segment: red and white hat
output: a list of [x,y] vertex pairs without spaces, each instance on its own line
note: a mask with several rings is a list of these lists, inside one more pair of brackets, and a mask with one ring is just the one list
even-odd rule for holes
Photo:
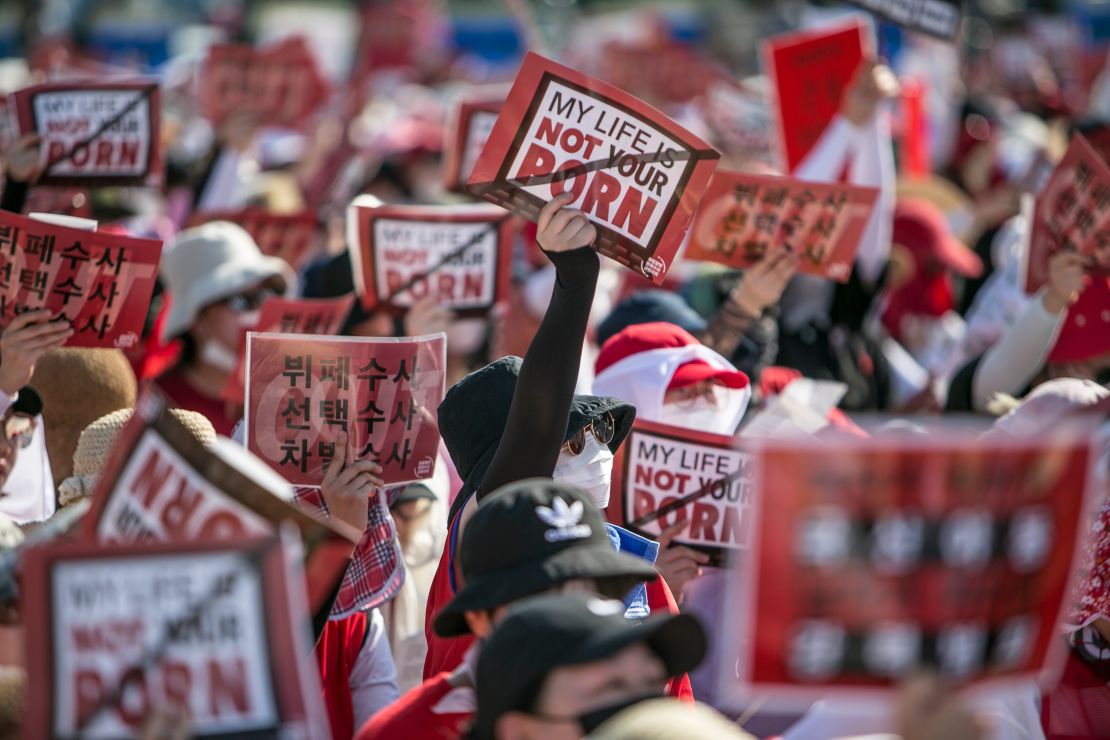
[[638,418],[658,422],[666,391],[713,379],[729,389],[744,391],[730,428],[735,429],[747,407],[751,394],[749,378],[718,353],[701,344],[699,340],[678,326],[663,321],[629,326],[605,342],[598,357],[593,390],[594,395],[612,396],[627,401],[636,407]]

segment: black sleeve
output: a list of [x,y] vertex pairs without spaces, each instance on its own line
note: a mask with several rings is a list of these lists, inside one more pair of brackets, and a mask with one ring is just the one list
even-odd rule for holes
[[488,470],[476,493],[478,500],[505,484],[532,477],[549,477],[554,470],[566,433],[572,400],[579,370],[583,343],[600,268],[597,254],[589,246],[568,252],[548,254],[558,273],[550,304],[523,360],[504,433]]
[[2,196],[0,196],[0,210],[3,210],[15,213],[22,213],[30,188],[29,183],[22,181],[13,180],[9,178],[5,182]]
[[983,357],[981,356],[967,363],[957,371],[950,382],[944,412],[953,413],[966,413],[974,411],[973,400],[973,382]]

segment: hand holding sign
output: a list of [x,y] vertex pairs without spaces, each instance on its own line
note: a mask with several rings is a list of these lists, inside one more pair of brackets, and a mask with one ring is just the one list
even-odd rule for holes
[[41,309],[20,314],[0,335],[0,390],[10,395],[14,395],[31,380],[36,362],[46,353],[63,346],[68,339],[73,336],[74,331],[66,321],[54,321],[52,311]]
[[741,309],[750,315],[758,317],[769,307],[778,303],[787,283],[794,274],[799,262],[797,255],[790,251],[782,250],[766,256],[745,272],[740,282],[733,290],[732,299]]
[[901,91],[897,80],[890,68],[871,58],[861,63],[854,76],[851,83],[845,91],[841,104],[841,114],[857,127],[862,127],[873,117],[880,103],[898,96]]
[[541,209],[537,222],[537,242],[544,251],[555,253],[565,252],[588,246],[597,238],[597,230],[580,210],[565,207],[574,200],[574,196],[568,193],[562,193],[554,198]]
[[676,600],[681,603],[685,586],[688,582],[701,575],[703,566],[711,561],[709,555],[681,545],[673,545],[673,539],[683,533],[689,525],[688,520],[682,519],[662,531],[658,539],[659,555],[655,563],[656,569],[670,588]]
[[1074,252],[1058,252],[1049,259],[1049,275],[1043,302],[1045,309],[1052,314],[1059,314],[1077,301],[1087,282],[1084,256]]
[[367,528],[369,499],[374,489],[382,487],[384,483],[380,477],[383,471],[381,466],[369,460],[355,460],[346,465],[348,450],[348,435],[341,431],[336,441],[336,452],[329,465],[321,486],[321,492],[331,517],[338,518],[361,532]]
[[40,154],[41,136],[36,133],[29,133],[20,137],[4,154],[5,172],[8,178],[13,181],[33,184],[38,178],[42,170],[42,163]]

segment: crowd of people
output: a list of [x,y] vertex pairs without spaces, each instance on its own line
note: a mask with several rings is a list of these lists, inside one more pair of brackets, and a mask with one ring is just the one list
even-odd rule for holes
[[[884,732],[924,740],[1110,737],[1110,469],[1100,449],[1089,561],[1060,630],[1069,656],[1057,686],[1022,685],[987,695],[963,696],[930,673],[907,679],[885,713],[826,701],[793,715],[730,705],[719,689],[726,632],[735,626],[723,600],[732,571],[700,549],[674,542],[687,523],[679,520],[654,539],[609,522],[615,457],[637,420],[745,439],[751,421],[777,407],[776,435],[836,438],[930,434],[923,417],[976,415],[992,435],[1045,439],[1067,417],[1088,406],[1106,419],[1110,395],[1110,281],[1085,255],[1062,249],[1051,258],[1045,287],[1027,296],[1020,281],[1032,214],[1021,206],[1036,161],[1059,161],[1069,132],[1096,125],[1105,111],[1102,77],[1078,103],[1027,30],[1009,30],[997,43],[1024,43],[1032,63],[992,75],[991,54],[906,33],[897,58],[867,60],[843,92],[841,108],[793,177],[874,186],[880,194],[847,282],[800,273],[798,254],[774,248],[745,271],[678,261],[660,288],[596,253],[597,227],[568,194],[553,198],[515,240],[508,300],[481,317],[458,316],[431,296],[400,313],[354,305],[340,332],[349,337],[407,337],[447,333],[447,392],[436,414],[442,441],[433,476],[420,482],[386,487],[378,462],[336,455],[320,489],[297,489],[298,505],[368,533],[351,558],[370,596],[346,617],[314,620],[315,660],[333,738],[609,738],[846,737]],[[0,548],[16,551],[93,493],[145,382],[160,390],[194,438],[209,447],[219,436],[243,441],[242,408],[223,393],[237,367],[242,337],[269,296],[331,298],[355,291],[344,207],[357,194],[389,203],[445,205],[468,197],[444,192],[440,169],[448,115],[444,80],[469,84],[459,67],[414,68],[372,84],[340,137],[362,137],[357,179],[344,203],[313,202],[308,183],[351,159],[323,120],[306,132],[276,131],[247,112],[210,127],[171,82],[192,59],[165,71],[165,187],[73,191],[35,187],[43,165],[37,136],[11,139],[3,151],[3,211],[51,210],[95,219],[100,230],[162,239],[165,249],[142,343],[128,350],[67,348],[73,329],[48,310],[27,311],[8,323],[0,337],[0,513]],[[303,266],[266,255],[244,227],[202,216],[248,206],[288,213],[316,208],[318,246]],[[928,90],[929,154],[925,172],[907,173],[905,125],[889,135],[909,79]],[[669,112],[719,146],[730,169],[774,176],[782,172],[717,136],[694,104],[669,102]],[[842,399],[830,410],[793,412],[775,402],[803,378],[844,384]],[[22,673],[0,673],[13,699],[0,705],[6,736],[20,737]],[[169,722],[160,712],[135,733],[146,738],[189,736],[188,716]],[[5,657],[17,667],[21,625],[18,600],[8,605]]]

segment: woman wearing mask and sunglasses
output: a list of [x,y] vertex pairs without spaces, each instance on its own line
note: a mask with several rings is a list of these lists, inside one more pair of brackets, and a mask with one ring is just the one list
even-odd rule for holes
[[222,399],[222,393],[236,364],[241,333],[255,324],[260,307],[268,296],[283,294],[293,286],[294,272],[283,260],[263,255],[250,235],[240,227],[228,222],[213,222],[181,232],[167,255],[163,257],[160,273],[169,293],[170,307],[162,332],[164,341],[182,340],[182,350],[177,363],[157,380],[157,384],[176,406],[205,415],[220,435],[229,436],[241,414]]

